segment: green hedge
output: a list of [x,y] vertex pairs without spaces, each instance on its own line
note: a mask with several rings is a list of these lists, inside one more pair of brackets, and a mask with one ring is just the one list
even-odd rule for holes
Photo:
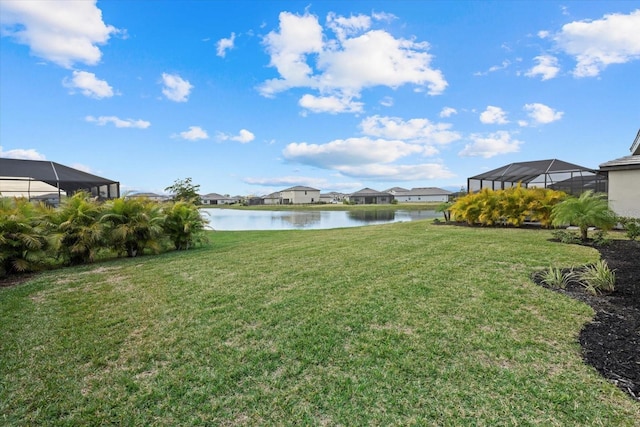
[[142,198],[122,198],[101,202],[85,192],[80,192],[62,202],[61,207],[53,208],[21,198],[0,198],[0,277],[16,273],[35,271],[48,266],[81,264],[93,262],[99,254],[134,257],[148,251],[155,253],[172,248],[180,250],[187,249],[204,240],[203,230],[207,222],[201,215],[196,204],[182,201],[161,203]]

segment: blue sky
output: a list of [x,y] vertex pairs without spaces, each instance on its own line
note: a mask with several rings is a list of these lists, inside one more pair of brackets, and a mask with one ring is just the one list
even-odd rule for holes
[[422,1],[54,1],[1,0],[0,13],[0,156],[54,161],[119,181],[124,192],[148,191],[161,193],[176,180],[191,177],[203,194],[262,195],[300,184],[328,191],[353,192],[367,186],[381,191],[394,186],[460,188],[469,176],[513,162],[555,158],[593,168],[606,161],[627,155],[640,124],[640,2],[592,1]]

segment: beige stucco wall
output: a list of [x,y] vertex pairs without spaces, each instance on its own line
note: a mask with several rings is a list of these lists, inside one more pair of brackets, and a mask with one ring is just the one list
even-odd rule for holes
[[285,191],[281,192],[282,199],[288,199],[289,203],[296,204],[306,204],[315,203],[319,202],[320,198],[320,190],[296,190],[294,191]]
[[640,169],[638,170],[629,170],[609,171],[609,193],[608,197],[611,209],[618,215],[628,217],[640,218]]

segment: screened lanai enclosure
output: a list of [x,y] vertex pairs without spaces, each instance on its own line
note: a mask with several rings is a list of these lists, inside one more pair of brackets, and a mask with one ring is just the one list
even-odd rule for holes
[[562,191],[577,196],[588,190],[605,193],[607,192],[607,176],[598,171],[555,159],[515,163],[468,178],[467,187],[469,192],[475,192],[487,188],[494,190],[507,189],[519,184],[523,187],[528,188],[534,187],[549,188]]
[[93,175],[55,162],[0,158],[0,197],[24,197],[30,200],[39,200],[58,205],[63,196],[70,196],[79,191],[86,191],[100,199],[118,198],[120,194],[120,186],[119,182]]

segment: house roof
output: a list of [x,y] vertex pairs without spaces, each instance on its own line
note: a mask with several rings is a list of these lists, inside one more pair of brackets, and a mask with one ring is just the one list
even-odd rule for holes
[[353,196],[388,196],[391,194],[387,192],[382,192],[369,188],[364,188],[350,195]]
[[632,155],[640,155],[640,128],[633,143],[630,149]]
[[293,191],[321,191],[319,190],[311,187],[303,186],[293,186],[295,187],[291,187],[284,190],[282,190],[282,192]]
[[453,192],[443,189],[434,187],[422,187],[420,188],[414,188],[398,195],[399,196],[423,196],[444,195],[449,195]]
[[141,193],[136,193],[128,194],[128,197],[140,197],[157,198],[161,197],[162,198],[170,198],[174,196],[170,195],[161,195],[156,193],[148,192],[139,192]]
[[392,194],[397,193],[404,193],[409,191],[410,190],[400,187],[393,187],[384,191]]
[[16,159],[0,158],[0,171],[1,179],[8,180],[23,180],[40,181],[52,186],[57,187],[66,192],[75,192],[79,190],[89,190],[95,187],[119,183],[116,181],[90,174],[55,162],[49,161],[28,160]]
[[230,199],[230,197],[228,197],[221,195],[217,193],[209,193],[205,195],[202,195],[201,197],[202,199],[215,200],[226,199]]
[[609,161],[604,163],[600,165],[600,169],[604,171],[617,170],[640,169],[640,155],[631,155]]
[[519,182],[528,183],[545,174],[572,172],[581,171],[589,172],[595,174],[597,171],[556,159],[513,163],[475,176],[468,179],[479,180],[510,182]]
[[280,192],[275,192],[270,194],[269,194],[262,197],[262,199],[279,199],[281,196]]

